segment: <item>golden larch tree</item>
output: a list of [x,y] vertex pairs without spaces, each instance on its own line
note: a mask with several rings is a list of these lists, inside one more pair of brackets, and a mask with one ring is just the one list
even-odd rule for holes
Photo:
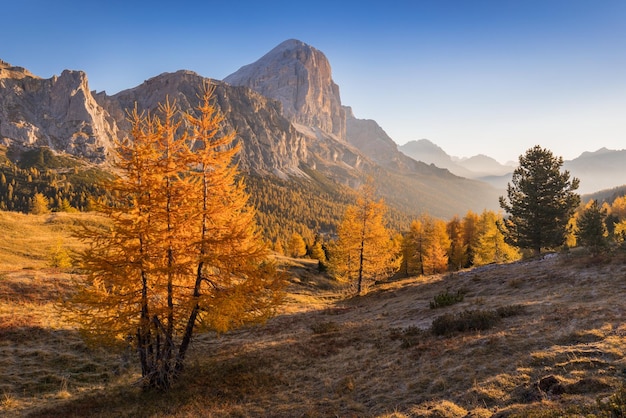
[[610,209],[610,213],[614,215],[620,222],[626,220],[626,196],[620,196],[615,199],[611,205]]
[[49,203],[49,199],[41,193],[36,193],[30,200],[30,213],[38,215],[42,214],[46,214],[50,212]]
[[376,201],[373,184],[369,182],[360,188],[356,204],[348,206],[337,231],[338,239],[331,252],[331,266],[336,275],[351,282],[356,282],[356,292],[359,296],[369,283],[389,275],[398,268],[398,261],[396,243],[391,234],[385,226],[386,205],[382,199]]
[[307,254],[307,249],[306,244],[302,236],[295,231],[291,236],[289,243],[289,252],[291,257],[298,258],[303,256]]
[[404,236],[403,243],[403,250],[404,264],[406,269],[405,272],[407,276],[418,274],[419,275],[424,275],[424,262],[426,247],[426,231],[425,222],[427,222],[429,218],[424,216],[422,218],[411,222],[408,233]]
[[405,236],[403,246],[406,266],[408,275],[418,274],[425,275],[445,272],[448,268],[448,253],[451,243],[446,228],[446,223],[441,220],[435,219],[425,213],[417,220],[412,221],[409,231]]
[[466,246],[463,239],[463,234],[462,223],[458,216],[454,216],[447,224],[447,232],[450,239],[450,247],[448,253],[449,264],[451,269],[456,270],[463,268],[466,260]]
[[448,270],[448,253],[451,243],[450,239],[447,233],[446,224],[443,220],[435,219],[428,224],[426,253],[424,269],[426,274],[433,274],[442,273]]
[[519,259],[521,256],[518,250],[505,242],[504,235],[501,230],[504,226],[502,217],[492,211],[484,210],[480,216],[476,225],[478,238],[474,250],[473,265],[478,266],[493,263],[500,263],[513,261]]
[[465,260],[464,267],[468,267],[474,265],[474,255],[478,242],[479,234],[477,230],[477,226],[479,219],[479,215],[471,211],[467,212],[462,221],[463,237],[463,242],[465,249]]
[[157,114],[139,113],[136,109],[129,114],[132,139],[118,144],[116,162],[122,175],[108,185],[116,201],[99,208],[110,220],[109,230],[86,228],[81,237],[90,245],[80,259],[88,281],[66,306],[73,317],[90,337],[109,343],[132,343],[136,348],[141,366],[144,387],[166,390],[181,373],[188,348],[195,333],[211,330],[220,332],[268,318],[280,301],[282,281],[276,272],[255,222],[255,211],[248,203],[248,197],[233,158],[240,149],[233,133],[223,134],[221,128],[223,117],[211,102],[213,89],[206,85],[195,112],[181,113],[175,104],[167,101],[159,107]]

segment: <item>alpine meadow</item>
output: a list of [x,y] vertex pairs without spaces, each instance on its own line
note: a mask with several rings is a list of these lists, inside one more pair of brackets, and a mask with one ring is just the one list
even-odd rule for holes
[[[343,105],[324,53],[292,38],[220,81],[186,70],[161,74],[114,95],[90,90],[85,72],[68,70],[47,80],[0,60],[0,414],[9,417],[459,417],[626,417],[626,182],[618,174],[612,187],[584,195],[577,193],[594,174],[588,154],[584,171],[540,144],[523,151],[514,167],[500,165],[471,173],[469,162],[445,157],[429,143],[412,144],[413,156],[406,155],[375,121],[355,118],[350,107]],[[429,161],[436,154],[444,167]]]

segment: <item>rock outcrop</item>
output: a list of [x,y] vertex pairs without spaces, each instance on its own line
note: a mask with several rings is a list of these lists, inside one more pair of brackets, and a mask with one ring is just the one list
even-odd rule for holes
[[244,66],[223,80],[229,84],[249,87],[263,95],[281,101],[284,115],[292,121],[334,135],[341,140],[345,140],[345,114],[341,104],[339,88],[332,80],[330,63],[322,52],[300,41],[291,39],[280,44],[254,63]]
[[110,151],[113,139],[118,136],[118,129],[114,120],[98,105],[89,89],[85,72],[64,70],[61,75],[46,79],[36,77],[20,67],[11,67],[3,62],[0,72],[0,141],[5,145],[15,145],[20,147],[47,146],[54,150],[65,152],[76,156],[85,157],[96,162],[104,162]]

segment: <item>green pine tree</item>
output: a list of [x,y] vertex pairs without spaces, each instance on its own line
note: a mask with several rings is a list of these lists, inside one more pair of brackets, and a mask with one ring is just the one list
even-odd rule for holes
[[563,162],[562,157],[554,157],[550,150],[535,146],[519,157],[519,166],[513,173],[512,182],[507,185],[507,192],[508,200],[503,197],[499,199],[500,205],[509,215],[504,222],[503,232],[508,243],[519,248],[531,249],[536,255],[540,254],[542,248],[552,248],[560,246],[565,242],[568,223],[574,212],[580,203],[580,197],[575,191],[579,185],[579,181],[576,177],[571,179],[568,171],[560,172]]
[[588,248],[593,254],[597,254],[603,250],[607,245],[607,230],[605,224],[605,219],[607,215],[606,209],[599,206],[597,200],[593,200],[588,203],[578,219],[577,224],[578,230],[576,233],[577,242],[581,245]]

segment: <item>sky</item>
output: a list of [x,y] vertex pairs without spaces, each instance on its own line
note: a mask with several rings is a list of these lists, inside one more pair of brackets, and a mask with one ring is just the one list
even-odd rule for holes
[[600,148],[626,149],[626,0],[397,0],[233,1],[191,0],[176,2],[132,0],[84,1],[56,0],[14,1],[0,0],[2,39],[0,46],[0,59],[47,79],[67,69],[86,71],[91,89],[111,94],[136,86],[152,76],[184,69],[219,80],[259,58],[286,39],[299,39],[326,54],[344,105],[351,106],[357,118],[374,119],[398,145],[426,137],[452,156],[465,157],[485,153],[501,162],[514,161],[528,149],[538,144],[567,160]]

